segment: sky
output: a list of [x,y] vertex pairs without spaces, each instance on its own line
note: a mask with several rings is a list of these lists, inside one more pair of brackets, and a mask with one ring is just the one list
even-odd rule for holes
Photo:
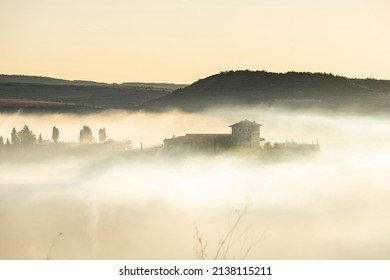
[[384,0],[176,0],[0,0],[0,73],[45,76],[75,80],[90,80],[106,82],[161,82],[190,83],[222,71],[237,70],[263,70],[273,72],[302,71],[309,72],[323,72],[350,77],[363,78],[390,79],[390,16],[390,1]]

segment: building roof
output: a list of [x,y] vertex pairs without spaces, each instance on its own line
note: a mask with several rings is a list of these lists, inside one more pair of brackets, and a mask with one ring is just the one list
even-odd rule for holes
[[195,139],[199,140],[200,139],[204,140],[207,139],[213,139],[222,138],[231,137],[231,134],[186,134],[185,136],[181,136],[167,139],[164,139],[164,141],[177,141],[193,139],[195,140]]
[[259,124],[258,124],[254,121],[250,121],[245,119],[245,120],[239,122],[229,126],[232,127],[254,127],[252,126],[259,127],[263,125]]
[[182,138],[189,140],[199,141],[212,140],[219,140],[231,138],[233,136],[230,134],[187,134]]
[[186,134],[185,137],[195,138],[200,137],[200,138],[207,137],[213,138],[218,137],[224,137],[231,136],[231,134]]

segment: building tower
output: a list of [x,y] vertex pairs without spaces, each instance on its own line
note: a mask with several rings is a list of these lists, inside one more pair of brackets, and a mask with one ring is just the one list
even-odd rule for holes
[[244,120],[229,126],[232,128],[232,142],[234,146],[253,148],[258,148],[260,143],[260,130],[261,124],[258,124],[254,121],[253,121]]

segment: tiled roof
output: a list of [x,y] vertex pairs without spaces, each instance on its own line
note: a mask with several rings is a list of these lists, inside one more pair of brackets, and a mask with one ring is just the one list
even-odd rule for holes
[[260,127],[261,125],[262,124],[258,124],[254,121],[250,121],[245,119],[245,120],[239,122],[232,125],[230,125],[230,127],[245,126],[253,126]]

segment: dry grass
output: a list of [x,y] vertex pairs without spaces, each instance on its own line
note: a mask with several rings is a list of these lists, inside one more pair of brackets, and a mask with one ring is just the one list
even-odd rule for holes
[[61,232],[57,234],[52,243],[46,255],[46,258],[44,259],[48,260],[52,259],[52,253],[53,249],[57,243],[58,239],[64,234]]
[[[248,227],[243,228],[243,220],[248,212],[248,203],[242,210],[235,210],[233,223],[229,224],[228,230],[226,232],[218,241],[215,251],[212,255],[211,259],[215,260],[238,259],[246,259],[248,255],[251,251],[260,241],[264,239],[265,231],[256,238],[250,238],[249,234],[250,228]],[[199,229],[196,225],[194,238],[196,249],[196,254],[199,259],[203,260],[208,259],[209,256],[207,252],[208,243],[203,234],[199,230]],[[239,255],[234,255],[239,251]]]

